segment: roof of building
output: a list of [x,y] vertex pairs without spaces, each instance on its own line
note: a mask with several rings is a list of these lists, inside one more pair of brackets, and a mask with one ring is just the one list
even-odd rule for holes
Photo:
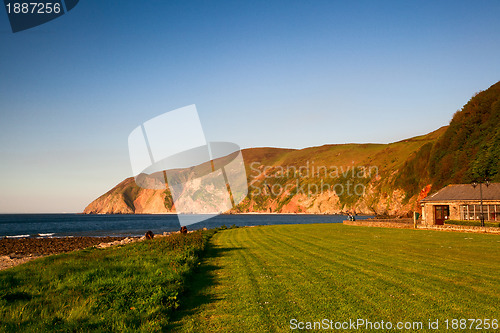
[[[480,187],[478,184],[475,188],[470,184],[453,184],[449,185],[435,193],[421,200],[421,202],[442,201],[449,201],[472,200],[480,200]],[[500,183],[490,183],[488,187],[486,184],[482,184],[482,200],[500,200]]]

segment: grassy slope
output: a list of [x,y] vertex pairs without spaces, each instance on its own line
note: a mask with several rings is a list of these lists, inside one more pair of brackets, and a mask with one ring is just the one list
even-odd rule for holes
[[168,322],[171,310],[178,306],[179,294],[183,291],[185,276],[198,264],[198,253],[203,249],[207,235],[197,232],[185,236],[180,234],[124,246],[104,249],[93,248],[44,258],[32,261],[20,266],[0,272],[0,330],[10,332],[74,331],[81,332],[117,332],[161,331]]
[[334,225],[312,225],[274,226],[234,229],[219,233],[212,239],[213,245],[200,273],[191,282],[193,288],[182,311],[177,313],[171,329],[183,332],[289,332],[289,322],[292,317],[306,322],[326,318],[342,321],[359,318],[390,321],[422,321],[426,323],[428,319],[479,318],[500,318],[500,264],[500,237],[491,235],[357,227]]
[[322,166],[341,166],[345,167],[353,165],[370,165],[377,166],[384,171],[394,171],[394,169],[400,167],[408,158],[425,144],[429,142],[433,142],[444,133],[447,127],[441,127],[441,128],[428,134],[388,144],[350,144],[328,145],[317,147],[312,147],[298,150],[274,148],[252,148],[243,150],[243,155],[247,169],[249,175],[252,171],[247,167],[253,162],[258,162],[263,165],[276,166],[306,166],[308,161],[310,164],[314,161],[315,167]]
[[[423,145],[432,145],[447,130],[446,126],[428,134],[388,144],[355,144],[327,145],[296,150],[283,150],[275,148],[244,149],[243,154],[247,168],[248,179],[253,188],[265,189],[267,185],[272,188],[276,183],[280,189],[289,186],[293,194],[297,180],[302,184],[316,184],[320,189],[323,183],[330,184],[344,184],[345,189],[349,180],[353,184],[370,184],[373,188],[365,194],[364,198],[354,195],[339,194],[342,208],[346,210],[356,210],[357,205],[369,207],[364,213],[385,214],[389,208],[390,200],[385,203],[381,203],[393,194],[402,185],[395,185],[394,178],[400,168],[420,150]],[[351,173],[347,173],[347,177],[336,178],[312,175],[308,177],[272,177],[274,173],[279,172],[279,167],[286,169],[289,165],[296,168],[305,167],[317,171],[319,167],[327,167],[329,176],[334,169],[342,171],[354,166],[375,167],[377,171],[370,173],[372,177],[362,178],[350,178]],[[257,211],[267,211],[275,204],[271,211],[280,212],[281,207],[291,200],[291,196],[283,192],[278,196],[268,195],[264,192],[258,192],[250,191],[249,196],[240,205],[238,211],[247,211],[251,207]],[[398,214],[404,215],[409,210],[413,209],[414,202],[408,200],[413,196],[407,196],[402,203],[398,201],[397,205],[408,204]],[[262,173],[265,169],[255,170],[260,166],[275,167],[267,170],[267,177],[263,177]],[[313,205],[309,203],[309,207],[305,206],[303,212]],[[375,177],[377,173],[379,177]]]

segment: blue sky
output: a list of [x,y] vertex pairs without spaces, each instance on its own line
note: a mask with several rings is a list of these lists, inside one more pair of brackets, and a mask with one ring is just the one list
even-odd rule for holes
[[477,91],[486,89],[500,79],[500,1],[494,1],[214,1],[112,1],[82,0],[75,8],[64,16],[36,28],[12,34],[4,9],[0,10],[0,38],[2,54],[0,60],[0,212],[79,212],[95,198],[132,174],[128,157],[127,136],[137,125],[164,112],[196,103],[208,141],[233,141],[243,147],[271,146],[300,148],[335,143],[360,142],[391,142],[430,132],[448,123],[454,113]]

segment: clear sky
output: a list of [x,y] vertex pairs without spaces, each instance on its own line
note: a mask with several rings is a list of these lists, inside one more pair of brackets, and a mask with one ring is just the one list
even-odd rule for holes
[[195,103],[209,141],[233,141],[243,147],[275,146],[297,148],[347,142],[391,142],[426,133],[448,124],[454,112],[462,107],[475,92],[486,89],[500,79],[500,1],[235,1],[140,1],[82,0],[71,12],[44,25],[15,34],[11,32],[5,10],[0,9],[0,212],[81,212],[86,205],[132,173],[128,156],[127,137],[136,126],[161,113]]

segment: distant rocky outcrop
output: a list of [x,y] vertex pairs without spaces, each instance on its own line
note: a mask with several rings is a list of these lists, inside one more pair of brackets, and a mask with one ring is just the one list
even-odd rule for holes
[[133,177],[130,177],[121,182],[112,189],[95,200],[86,207],[84,211],[85,214],[155,214],[172,212],[172,207],[167,208],[165,203],[169,199],[165,190],[160,190],[144,189],[137,186]]

